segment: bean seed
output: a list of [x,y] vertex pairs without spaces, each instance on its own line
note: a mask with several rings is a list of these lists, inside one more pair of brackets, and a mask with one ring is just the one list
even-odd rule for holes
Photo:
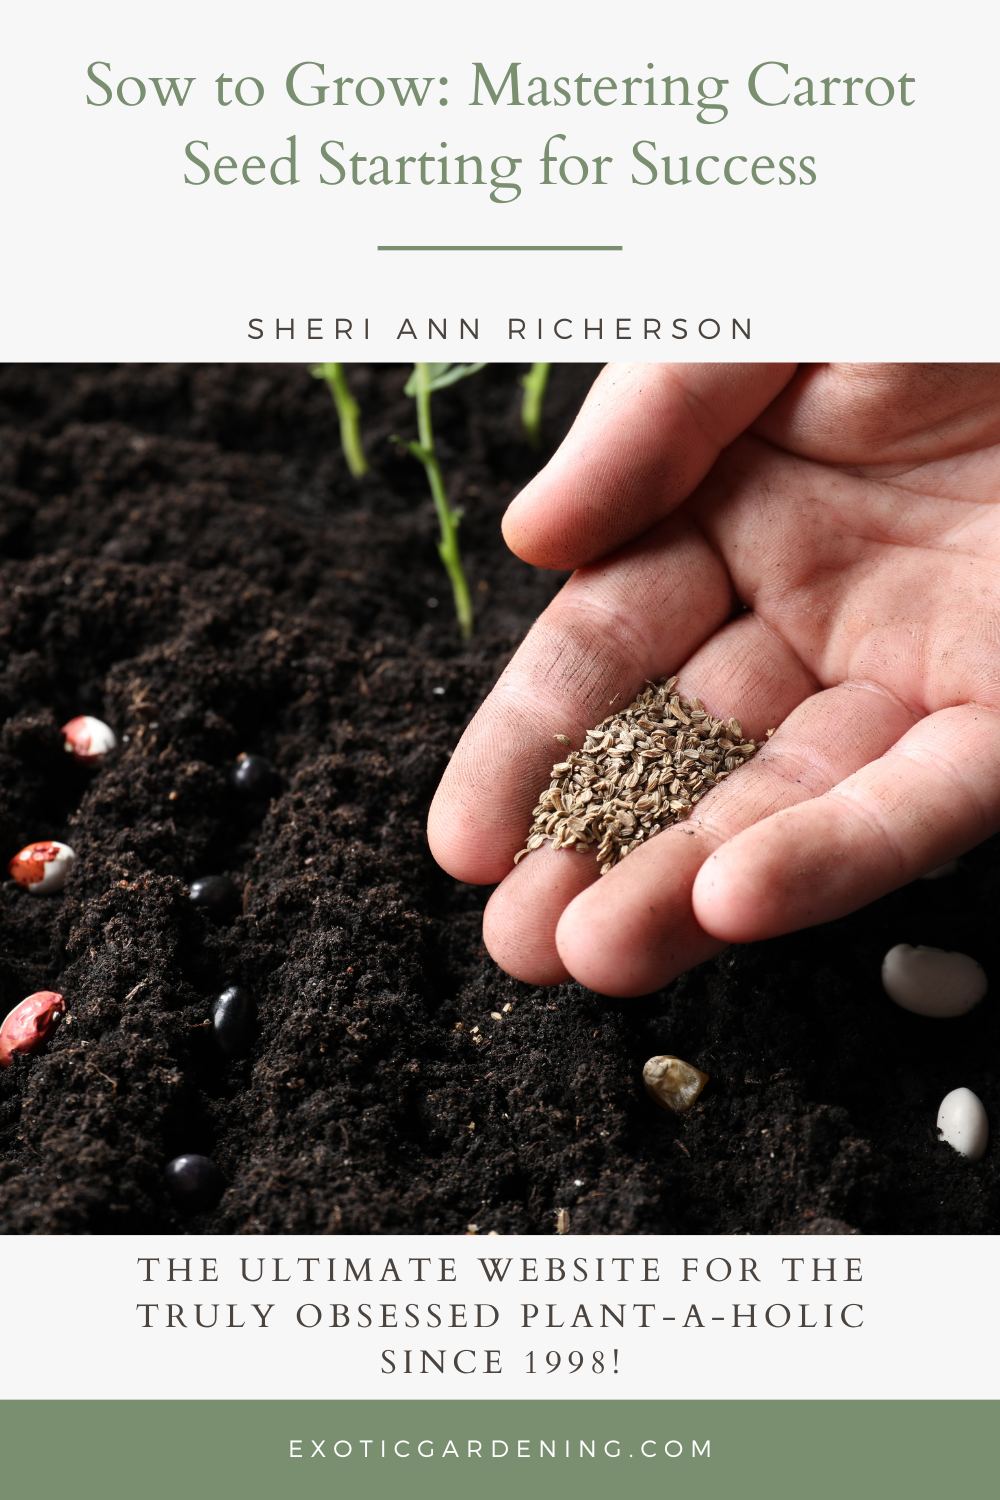
[[68,845],[51,840],[26,845],[9,863],[8,868],[13,879],[33,895],[54,895],[63,888],[77,855]]
[[266,793],[274,777],[273,767],[265,757],[255,754],[244,754],[239,755],[230,773],[230,782],[236,790],[250,797],[259,797]]
[[237,894],[236,887],[226,876],[208,875],[197,879],[190,884],[190,901],[205,910],[207,914],[219,920],[223,919],[233,911],[237,903]]
[[929,881],[934,881],[944,878],[949,877],[955,873],[958,867],[958,860],[954,859],[944,864],[934,868],[926,872],[919,878]]
[[886,953],[882,967],[882,980],[885,990],[897,1005],[919,1015],[941,1018],[951,1018],[965,1014],[981,1001],[987,990],[987,976],[979,964],[968,955],[930,947],[899,944]]
[[167,1166],[165,1173],[168,1188],[179,1207],[193,1211],[213,1207],[219,1200],[227,1185],[217,1164],[206,1156],[195,1154],[186,1154],[174,1158]]
[[709,1080],[708,1075],[673,1055],[659,1055],[649,1059],[643,1067],[643,1080],[646,1091],[650,1098],[661,1107],[675,1113],[682,1113],[692,1106]]
[[63,996],[57,992],[41,991],[28,996],[9,1012],[0,1027],[0,1067],[9,1067],[15,1055],[29,1055],[42,1049],[66,1008]]
[[978,1160],[985,1152],[988,1140],[989,1130],[987,1114],[982,1102],[970,1089],[962,1087],[951,1091],[942,1101],[937,1118],[937,1127],[940,1137],[956,1151],[970,1160]]
[[228,1057],[238,1056],[245,1051],[250,1039],[254,1007],[251,999],[241,987],[230,986],[218,995],[211,1007],[213,1034],[221,1051]]
[[117,745],[117,738],[113,730],[105,722],[90,716],[78,716],[67,722],[61,729],[65,739],[64,748],[77,762],[95,769]]

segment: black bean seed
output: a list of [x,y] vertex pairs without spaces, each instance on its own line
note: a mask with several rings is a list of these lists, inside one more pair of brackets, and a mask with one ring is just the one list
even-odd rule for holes
[[226,1186],[221,1170],[211,1158],[196,1154],[185,1154],[175,1158],[167,1165],[165,1173],[168,1188],[178,1205],[186,1209],[195,1210],[213,1207],[219,1200]]
[[190,884],[190,899],[192,903],[202,908],[211,916],[221,919],[231,914],[237,905],[238,897],[236,887],[226,876],[208,875],[197,879]]
[[236,790],[248,796],[253,797],[265,795],[274,777],[274,771],[269,761],[262,756],[254,754],[241,754],[230,772],[230,782]]
[[250,1041],[254,1012],[253,1002],[244,990],[236,986],[229,986],[212,1002],[211,1013],[213,1032],[217,1045],[226,1056],[235,1057],[245,1051]]

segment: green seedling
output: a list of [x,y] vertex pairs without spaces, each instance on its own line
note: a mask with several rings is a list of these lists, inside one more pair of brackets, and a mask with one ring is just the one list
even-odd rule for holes
[[522,377],[520,382],[524,391],[521,409],[521,420],[531,448],[539,448],[541,441],[541,428],[543,404],[552,364],[548,362],[537,362],[532,364],[528,373]]
[[473,629],[473,611],[471,597],[460,554],[457,534],[462,512],[450,505],[435,447],[431,413],[431,394],[479,372],[485,364],[416,363],[403,391],[417,401],[418,441],[405,444],[411,454],[421,462],[427,475],[440,527],[438,550],[451,584],[456,615],[463,639],[469,639]]
[[313,365],[310,372],[314,377],[325,380],[335,404],[339,420],[342,447],[351,474],[356,478],[364,477],[369,467],[362,448],[360,432],[360,409],[348,387],[343,364],[335,362]]

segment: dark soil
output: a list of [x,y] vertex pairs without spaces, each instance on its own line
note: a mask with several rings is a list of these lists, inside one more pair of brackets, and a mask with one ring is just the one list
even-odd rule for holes
[[[843,922],[721,956],[644,1001],[615,1003],[573,985],[537,991],[498,972],[480,945],[480,914],[487,892],[460,885],[433,866],[423,832],[426,808],[453,744],[527,627],[560,583],[507,555],[497,522],[534,465],[518,434],[516,369],[498,366],[436,397],[445,469],[466,514],[462,535],[480,621],[474,645],[461,648],[434,546],[435,524],[419,466],[388,441],[414,432],[401,367],[352,370],[375,474],[359,486],[344,471],[327,390],[299,367],[28,367],[0,369],[0,849],[4,862],[26,841],[55,836],[80,856],[64,893],[49,900],[0,884],[0,1016],[36,988],[64,992],[69,1016],[45,1053],[0,1072],[0,1228],[11,1233],[208,1232],[552,1232],[563,1207],[573,1232],[994,1232],[1000,1222],[1000,1151],[972,1165],[936,1141],[935,1112],[945,1091],[967,1084],[1000,1120],[1000,1013],[992,997],[961,1021],[925,1021],[891,1005],[878,982],[882,953],[899,940],[962,949],[1000,974],[1000,851],[993,842],[971,853],[951,880],[914,884]],[[640,1087],[646,1057],[674,1051],[712,1075],[698,1107],[680,1120],[656,1110]],[[230,1184],[215,1210],[184,1216],[170,1201],[164,1166],[185,1151],[212,1156]],[[227,1061],[204,1026],[214,997],[230,983],[251,992],[259,1021],[248,1057]],[[109,720],[124,741],[108,765],[88,775],[62,752],[58,725],[79,712]],[[566,431],[594,370],[570,365],[555,370],[546,426],[552,444]],[[243,913],[218,925],[189,902],[189,882],[219,872],[236,882]],[[265,754],[278,771],[272,799],[250,804],[227,785],[240,751]]]

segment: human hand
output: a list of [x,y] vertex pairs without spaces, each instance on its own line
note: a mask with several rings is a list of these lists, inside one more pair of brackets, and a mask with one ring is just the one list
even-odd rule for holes
[[[1000,373],[990,366],[653,366],[608,366],[555,459],[511,504],[503,528],[513,551],[538,566],[579,569],[535,625],[463,737],[435,798],[428,829],[433,853],[448,872],[469,883],[501,882],[487,907],[483,936],[498,964],[525,981],[550,984],[572,977],[599,992],[620,996],[647,993],[730,942],[765,938],[842,916],[972,846],[1000,827]],[[543,845],[511,868],[558,750],[552,735],[566,733],[576,747],[616,700],[624,705],[649,680],[676,673],[680,691],[722,716],[736,715],[755,739],[777,724],[777,734],[745,768],[705,796],[689,819],[664,831],[600,879],[593,858]]]

